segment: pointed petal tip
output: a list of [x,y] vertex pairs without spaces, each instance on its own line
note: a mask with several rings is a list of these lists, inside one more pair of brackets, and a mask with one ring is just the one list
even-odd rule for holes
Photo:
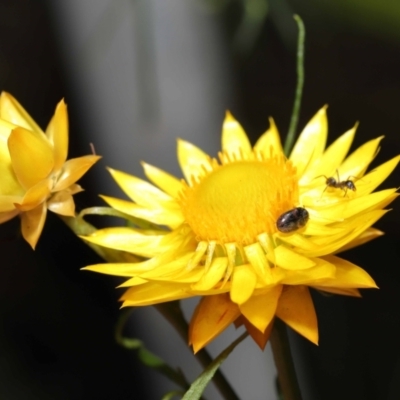
[[12,95],[6,91],[2,91],[0,95],[0,98],[12,97]]
[[190,346],[191,344],[193,351],[194,356],[196,354],[206,346],[204,345],[197,345],[194,343],[189,343]]
[[37,243],[37,239],[36,241],[28,240],[26,237],[25,239],[32,249],[33,250],[35,250]]
[[233,115],[232,114],[229,110],[226,110],[225,113],[225,118],[228,119],[234,119]]
[[[83,271],[98,272],[98,270],[96,268],[97,265],[88,265],[90,266],[86,266],[79,269]],[[81,236],[78,235],[78,237],[80,237],[82,239],[85,237]]]
[[329,106],[328,104],[325,104],[321,109],[320,111],[326,112]]

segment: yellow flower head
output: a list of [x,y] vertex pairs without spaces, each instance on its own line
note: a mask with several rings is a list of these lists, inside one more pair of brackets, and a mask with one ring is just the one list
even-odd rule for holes
[[113,177],[133,202],[103,196],[104,200],[113,208],[147,223],[140,228],[123,227],[103,229],[85,238],[89,242],[142,256],[144,260],[136,263],[112,263],[89,266],[90,270],[129,278],[122,286],[129,288],[122,297],[123,306],[143,306],[196,296],[202,296],[190,323],[190,341],[196,353],[231,324],[244,325],[258,345],[263,348],[267,342],[275,316],[314,343],[318,342],[317,319],[308,287],[336,294],[360,296],[358,288],[376,288],[375,282],[363,269],[332,254],[361,244],[380,236],[382,232],[370,227],[387,212],[382,209],[396,198],[396,188],[371,193],[394,169],[400,158],[396,157],[364,175],[378,148],[381,137],[366,143],[346,158],[355,133],[355,127],[344,134],[326,149],[327,129],[326,108],[315,115],[302,132],[289,158],[284,157],[278,132],[272,118],[268,129],[252,148],[244,130],[228,112],[223,125],[222,148],[217,160],[212,158],[190,143],[180,140],[178,144],[178,158],[185,180],[180,180],[151,165],[143,164],[145,174],[153,184],[119,171],[110,170]]
[[44,225],[47,209],[59,214],[69,216],[74,216],[75,207],[72,195],[83,190],[80,186],[75,183],[101,157],[92,155],[77,158],[66,161],[68,150],[68,123],[67,108],[63,100],[57,105],[54,115],[44,133],[41,129],[20,104],[10,94],[3,92],[0,96],[0,173],[2,183],[0,187],[0,223],[8,220],[19,214],[21,218],[22,235],[31,246],[35,248]]

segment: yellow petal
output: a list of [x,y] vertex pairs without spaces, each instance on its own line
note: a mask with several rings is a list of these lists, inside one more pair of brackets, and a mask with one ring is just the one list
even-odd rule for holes
[[45,137],[43,140],[31,132],[23,128],[17,128],[12,131],[8,140],[8,145],[14,171],[19,181],[24,188],[29,188],[48,176],[52,170],[54,164],[54,160],[51,146]]
[[54,187],[52,191],[60,191],[66,189],[77,181],[102,157],[95,155],[88,155],[68,160],[64,163],[62,167],[62,174],[58,177],[57,182]]
[[[25,191],[20,184],[12,168],[11,163],[5,163],[0,159],[0,175],[1,179],[0,192],[0,196],[11,197],[19,197],[23,195]],[[1,205],[0,208],[1,211]]]
[[282,289],[282,285],[278,285],[272,287],[263,293],[259,295],[254,295],[247,301],[239,306],[241,312],[252,325],[256,327],[259,331],[264,332],[274,317],[278,302]]
[[190,297],[192,295],[186,290],[188,285],[184,284],[165,282],[151,282],[141,285],[132,287],[125,292],[121,298],[123,301],[122,307],[131,306],[146,306]]
[[262,135],[260,137],[257,141],[254,147],[255,150],[258,151],[266,156],[270,156],[270,150],[272,146],[274,154],[283,154],[283,150],[282,147],[279,133],[274,121],[272,118],[269,118],[270,126],[268,130]]
[[276,313],[277,318],[278,317],[294,330],[315,344],[318,344],[318,332],[317,319],[313,303],[308,288],[304,286],[285,286],[280,297]]
[[[307,269],[299,270],[283,270],[284,274],[280,277],[279,282],[289,285],[310,285],[323,279],[334,278],[336,273],[336,269],[335,265],[323,259],[314,258],[315,266]],[[280,270],[280,267],[275,269]]]
[[186,181],[190,183],[192,179],[198,177],[203,171],[202,167],[210,170],[210,160],[209,156],[200,149],[194,145],[190,143],[183,140],[179,139],[177,145],[178,161]]
[[25,195],[20,203],[15,203],[15,207],[22,211],[27,211],[37,207],[40,204],[46,201],[47,198],[50,194],[50,187],[51,181],[48,179],[44,179],[28,189]]
[[[151,280],[161,281],[172,282],[185,283],[192,284],[198,281],[201,277],[203,273],[202,269],[198,268],[192,270],[188,270],[182,267],[181,270],[177,271],[173,274],[162,276],[158,276]],[[193,297],[193,293],[188,287],[188,290]],[[143,275],[146,279],[147,274]]]
[[244,247],[244,250],[247,258],[254,270],[258,276],[265,284],[269,284],[271,281],[271,273],[270,266],[264,251],[259,243],[255,243]]
[[23,195],[24,191],[19,182],[16,176],[12,167],[10,155],[8,147],[8,139],[12,130],[16,127],[6,121],[0,120],[0,174],[1,180],[0,191],[0,195],[5,195],[18,196]]
[[2,92],[0,96],[0,118],[10,122],[16,125],[38,133],[42,133],[42,131],[36,123],[30,116],[22,106],[13,96],[6,92]]
[[164,252],[170,248],[170,243],[166,243],[163,247],[162,242],[164,238],[164,235],[146,235],[135,229],[126,227],[115,227],[113,228],[107,228],[98,230],[89,236],[82,236],[83,239],[91,243],[102,246],[132,253],[145,257],[152,257],[159,253]]
[[305,174],[301,178],[299,182],[301,184],[305,184],[310,181],[314,180],[318,176],[322,176],[324,175],[328,177],[335,175],[337,170],[343,161],[347,154],[353,141],[357,126],[357,125],[339,137],[335,142],[330,145],[322,155],[320,159],[316,161],[312,168],[309,168]]
[[[358,214],[365,213],[377,209],[381,209],[394,200],[397,196],[396,189],[389,189],[378,192],[375,192],[361,197],[357,197],[348,201],[339,202],[326,207],[318,209],[318,216],[328,220],[332,222],[337,221],[344,221],[354,216]],[[345,221],[343,227],[338,226],[339,229],[347,228]],[[332,229],[331,234],[340,233],[333,230]],[[307,234],[311,234],[308,230]],[[331,227],[325,227],[328,229]]]
[[57,171],[62,167],[67,158],[68,148],[68,120],[67,107],[63,99],[58,104],[56,108],[55,113],[46,129],[46,134],[50,142],[53,146],[54,162],[54,170]]
[[10,122],[0,118],[0,142],[2,145],[7,143],[8,138],[12,130],[18,127],[18,126]]
[[259,346],[261,350],[264,350],[267,343],[271,334],[271,333],[273,326],[273,321],[271,321],[271,322],[265,330],[264,333],[261,332],[248,321],[244,318],[244,324],[248,332],[257,345]]
[[147,272],[157,268],[174,260],[187,252],[184,246],[178,245],[180,246],[171,246],[169,250],[147,260],[139,262],[121,263],[99,264],[89,266],[81,269],[89,270],[112,275],[132,277],[133,276],[142,275]]
[[142,272],[149,269],[154,268],[154,258],[141,263],[112,263],[96,264],[87,266],[81,269],[106,274],[125,277],[131,277],[135,275],[139,272]]
[[323,152],[325,147],[328,129],[326,111],[326,107],[322,107],[317,113],[308,123],[301,133],[293,149],[289,158],[297,168],[298,175],[301,176],[309,165],[312,165],[313,161],[317,159]]
[[[186,268],[193,253],[187,253],[168,262],[158,266],[158,267],[143,273],[141,276],[142,278],[150,280],[169,280],[174,281],[179,275],[182,280],[182,274],[190,275],[190,271]],[[202,274],[202,268],[197,268],[195,273],[199,276],[198,280]],[[197,272],[200,271],[200,273]]]
[[311,286],[315,289],[323,292],[323,294],[325,293],[342,295],[354,297],[362,297],[361,294],[358,289],[352,288],[344,288],[330,287],[324,286],[326,287],[318,286]]
[[76,184],[72,184],[72,185],[65,189],[65,191],[67,191],[72,195],[79,193],[83,191],[83,189],[80,185]]
[[346,223],[348,227],[348,234],[333,235],[327,238],[319,237],[314,237],[314,243],[319,245],[317,250],[312,250],[304,252],[299,250],[311,257],[318,257],[333,253],[337,251],[348,243],[352,241],[361,234],[383,216],[388,210],[375,210],[364,214],[358,215],[354,218],[347,220]]
[[117,288],[129,287],[141,285],[148,282],[147,280],[135,276],[135,277],[129,279],[120,285],[117,286]]
[[30,245],[34,250],[44,226],[47,211],[45,202],[32,209],[32,210],[21,213],[21,226],[22,234],[24,238]]
[[65,191],[61,191],[54,194],[47,202],[47,208],[53,212],[61,215],[75,217],[75,204],[72,196],[69,192]]
[[[208,242],[202,241],[201,241],[197,243],[196,249],[189,262],[188,266],[189,270],[195,268],[200,263],[204,256],[209,246]],[[209,265],[205,268],[208,269]]]
[[397,165],[400,160],[400,155],[399,155],[384,163],[375,168],[362,178],[357,184],[357,194],[360,196],[367,194],[371,192],[383,182],[391,173]]
[[364,173],[376,155],[379,144],[383,137],[382,136],[367,142],[358,148],[352,153],[345,160],[340,167],[339,172],[341,180],[351,177],[361,177]]
[[[149,281],[171,282],[180,283],[187,283],[192,284],[196,282],[200,279],[203,274],[203,268],[197,268],[189,270],[187,268],[188,261],[190,258],[191,254],[180,257],[166,265],[162,265],[148,272],[144,272],[140,277]],[[188,291],[192,292],[188,286]]]
[[[337,228],[330,226],[322,225],[311,220],[312,221],[308,221],[306,226],[303,232],[304,235],[317,236],[323,236],[330,235],[343,232],[346,229],[343,227],[335,227]],[[321,217],[323,213],[319,213],[319,217]]]
[[[306,269],[314,266],[315,262],[309,258],[303,256],[291,250],[287,246],[281,245],[274,250],[276,263],[279,267],[290,270],[297,270]],[[270,259],[270,254],[266,256]]]
[[222,129],[222,150],[232,156],[236,156],[239,160],[243,156],[252,152],[252,148],[249,140],[245,132],[242,127],[234,117],[227,110],[226,114]]
[[156,185],[166,193],[172,197],[176,199],[180,191],[182,190],[183,186],[180,180],[179,180],[173,176],[162,170],[149,164],[142,162],[142,167],[143,165],[145,175]]
[[15,204],[18,203],[22,202],[22,197],[20,196],[4,196],[0,195],[0,213],[6,212],[7,213],[12,211],[16,209]]
[[353,248],[359,246],[383,235],[385,234],[381,231],[377,229],[373,228],[368,228],[368,229],[364,231],[361,235],[357,237],[353,240],[338,250],[338,252],[342,252]]
[[19,210],[15,209],[14,210],[5,212],[0,212],[0,224],[6,222],[11,219],[15,217],[15,216],[19,214]]
[[134,201],[141,206],[150,208],[159,207],[161,202],[176,202],[171,197],[148,182],[134,176],[127,174],[126,173],[108,168],[109,171],[114,179],[126,194]]
[[230,294],[231,301],[239,305],[245,303],[252,295],[256,285],[257,279],[256,275],[250,266],[251,265],[248,264],[244,265],[236,266],[233,271],[233,276],[231,282],[232,286]]
[[172,228],[176,228],[183,223],[184,220],[179,207],[177,204],[175,210],[161,209],[148,209],[131,202],[110,197],[106,196],[99,196],[107,203],[113,208],[117,210],[137,218],[143,219],[150,222],[160,225],[164,225],[168,226]]
[[322,288],[324,286],[342,288],[377,288],[376,284],[369,274],[364,270],[356,265],[350,262],[335,256],[331,255],[324,257],[327,261],[336,266],[336,273],[335,277],[320,280],[314,284]]
[[313,242],[310,238],[307,238],[300,234],[294,233],[296,234],[288,235],[280,235],[279,239],[283,242],[286,243],[295,248],[302,249],[304,253],[305,252],[315,251],[319,249],[319,246]]
[[225,283],[221,283],[215,288],[205,291],[203,291],[191,290],[191,295],[194,296],[206,296],[224,294],[229,292],[231,288],[231,284],[229,280]]
[[194,352],[195,354],[204,347],[227,328],[228,326],[240,316],[240,312],[238,306],[230,301],[229,294],[219,294],[221,295],[207,296],[202,298],[194,311],[189,327],[189,344],[192,344]]
[[227,265],[228,265],[228,261],[226,257],[218,257],[213,259],[210,266],[204,273],[200,280],[191,286],[192,289],[198,291],[206,291],[212,289],[217,283],[221,281],[226,271]]

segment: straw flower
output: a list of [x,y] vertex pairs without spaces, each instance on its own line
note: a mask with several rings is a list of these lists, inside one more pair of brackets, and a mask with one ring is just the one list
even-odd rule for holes
[[269,128],[252,147],[243,129],[228,112],[222,128],[222,150],[214,160],[193,144],[178,140],[178,159],[185,179],[180,180],[156,167],[143,163],[144,172],[152,183],[113,169],[109,172],[132,201],[101,196],[111,207],[140,221],[136,227],[117,227],[102,229],[84,239],[95,244],[142,256],[142,261],[135,263],[108,263],[89,266],[89,270],[128,278],[122,287],[128,287],[122,298],[123,306],[144,306],[196,296],[201,297],[190,323],[189,341],[196,353],[231,324],[244,325],[257,344],[263,349],[268,339],[274,319],[278,317],[293,329],[314,343],[318,343],[317,320],[309,288],[331,293],[360,297],[359,288],[377,288],[375,283],[365,270],[333,254],[374,239],[383,233],[370,227],[388,211],[383,209],[397,197],[396,188],[373,192],[393,170],[399,161],[399,155],[365,174],[378,149],[381,137],[365,143],[346,158],[356,130],[356,126],[345,133],[326,149],[327,129],[326,108],[322,108],[303,129],[288,159],[284,156],[278,131],[272,119]]
[[4,91],[0,96],[0,172],[2,183],[0,187],[0,223],[4,222],[19,214],[21,219],[22,236],[34,249],[41,234],[46,217],[47,210],[66,216],[75,216],[75,207],[72,195],[83,190],[80,186],[75,183],[101,157],[92,155],[77,158],[66,161],[68,149],[68,124],[67,107],[62,99],[57,106],[54,115],[44,133],[41,129],[14,97]]

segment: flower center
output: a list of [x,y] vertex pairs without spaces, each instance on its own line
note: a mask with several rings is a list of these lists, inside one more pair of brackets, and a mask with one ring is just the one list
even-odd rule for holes
[[181,205],[186,221],[195,233],[198,241],[215,241],[220,244],[231,243],[246,245],[256,242],[258,235],[264,232],[271,234],[276,232],[276,221],[280,214],[294,207],[298,200],[298,188],[295,169],[289,161],[280,156],[274,156],[264,160],[249,160],[229,161],[225,164],[221,165],[214,163],[212,171],[208,172],[191,186],[187,186],[181,197]]

